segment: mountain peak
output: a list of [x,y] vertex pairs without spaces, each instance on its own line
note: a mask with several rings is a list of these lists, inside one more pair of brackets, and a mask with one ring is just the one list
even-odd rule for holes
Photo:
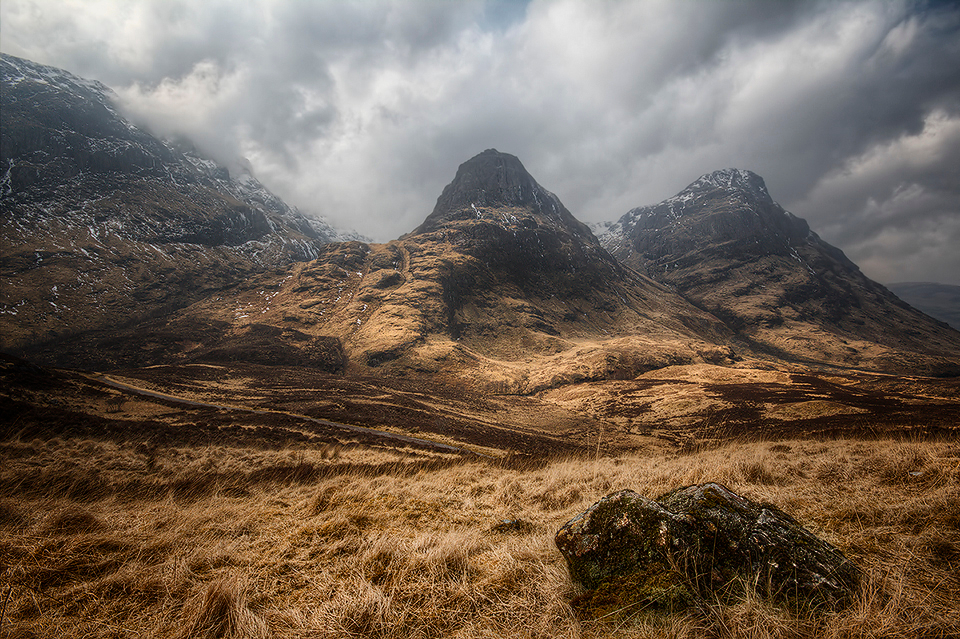
[[476,155],[460,165],[452,182],[446,186],[438,199],[433,211],[413,234],[432,231],[454,220],[486,219],[484,211],[491,212],[498,209],[523,209],[525,214],[538,218],[538,224],[565,227],[576,235],[584,237],[590,236],[589,229],[574,218],[555,195],[538,184],[517,157],[491,148]]
[[722,189],[728,191],[734,191],[747,192],[759,196],[763,199],[771,199],[763,178],[752,171],[734,168],[728,168],[719,170],[703,175],[691,184],[684,190]]
[[520,206],[538,202],[540,192],[544,191],[528,172],[516,156],[500,152],[495,149],[487,149],[460,165],[453,181],[445,188],[438,201],[434,211],[443,210],[451,210],[471,205],[482,206]]
[[[698,241],[710,242],[717,239],[716,233],[726,236],[731,234],[763,235],[768,233],[759,227],[768,226],[772,235],[788,237],[805,238],[810,229],[805,222],[786,211],[772,199],[761,176],[749,170],[726,168],[702,175],[678,193],[658,204],[638,207],[631,210],[614,223],[604,225],[601,242],[615,256],[628,250],[629,238],[644,231],[637,229],[649,229],[678,224],[683,219],[700,216],[703,211],[722,214],[727,220],[706,230],[706,235]],[[724,202],[724,206],[716,207],[717,202]],[[735,222],[730,216],[741,218]]]
[[81,93],[83,98],[88,99],[91,95],[95,96],[101,101],[111,102],[115,97],[113,90],[100,82],[79,77],[65,70],[20,58],[4,53],[0,53],[0,73],[5,84],[12,87],[25,81],[43,85],[50,85],[76,94]]
[[674,196],[658,204],[631,209],[601,236],[601,244],[621,262],[675,289],[702,309],[707,309],[753,343],[782,357],[892,370],[905,366],[921,371],[942,371],[950,375],[955,368],[931,343],[960,344],[960,339],[945,336],[941,325],[911,309],[879,285],[867,279],[842,251],[821,240],[802,219],[790,214],[771,198],[760,175],[740,169],[726,169],[705,174]]

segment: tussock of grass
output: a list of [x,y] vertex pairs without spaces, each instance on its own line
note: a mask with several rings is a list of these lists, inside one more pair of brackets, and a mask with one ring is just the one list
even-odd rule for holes
[[84,508],[72,505],[67,506],[51,513],[45,524],[45,531],[54,534],[78,534],[104,529],[104,524],[101,519]]
[[187,601],[183,611],[185,626],[184,638],[197,639],[265,639],[271,635],[264,619],[249,609],[246,599],[245,585],[241,580],[229,575],[220,578],[202,587]]
[[[612,458],[537,460],[520,457],[493,462],[355,450],[332,456],[322,450],[182,449],[70,440],[56,442],[10,441],[0,444],[0,636],[171,637],[238,638],[285,637],[831,637],[940,637],[960,634],[960,447],[950,443],[839,440],[741,443],[681,454],[637,454]],[[785,609],[751,595],[734,605],[706,601],[681,613],[638,605],[612,610],[593,607],[572,582],[552,537],[562,524],[607,493],[627,487],[653,498],[681,485],[716,480],[749,497],[774,502],[845,552],[867,572],[859,598],[839,614]],[[524,525],[499,527],[506,520]]]
[[5,527],[16,528],[26,522],[27,518],[17,503],[10,499],[0,500],[0,527]]

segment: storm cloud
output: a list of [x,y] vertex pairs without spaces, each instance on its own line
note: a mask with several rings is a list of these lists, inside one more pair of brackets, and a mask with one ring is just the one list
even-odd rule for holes
[[631,208],[668,198],[703,173],[730,166],[762,174],[772,196],[881,282],[928,280],[960,285],[960,9],[956,5],[909,2],[752,2],[535,0],[528,2],[365,1],[361,2],[243,1],[4,0],[0,12],[3,51],[103,81],[116,91],[127,114],[160,135],[189,137],[205,152],[228,165],[245,156],[264,184],[295,206],[383,242],[409,231],[424,219],[461,162],[491,146],[518,156],[537,180],[584,222],[614,221]]

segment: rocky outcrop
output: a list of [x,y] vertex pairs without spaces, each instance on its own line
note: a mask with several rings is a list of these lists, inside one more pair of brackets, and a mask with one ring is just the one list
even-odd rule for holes
[[806,606],[837,608],[849,603],[856,594],[861,572],[841,552],[800,525],[794,518],[772,505],[753,502],[718,484],[710,483],[679,488],[652,501],[628,489],[608,496],[558,530],[555,542],[567,561],[573,579],[586,589],[595,606],[612,599],[621,607],[643,601],[662,605],[681,606],[703,598],[730,597],[748,587],[765,596]]

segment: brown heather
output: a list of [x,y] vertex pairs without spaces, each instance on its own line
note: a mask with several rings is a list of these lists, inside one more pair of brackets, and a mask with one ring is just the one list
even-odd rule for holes
[[[409,453],[348,450],[336,456],[319,449],[271,451],[239,448],[154,448],[89,440],[6,441],[0,448],[0,637],[180,637],[248,639],[298,637],[751,637],[950,637],[960,633],[960,446],[948,442],[839,439],[819,441],[742,442],[687,453],[644,453],[595,459],[559,459],[537,464],[416,457]],[[846,552],[868,573],[859,600],[840,613],[782,609],[754,597],[732,606],[706,601],[694,609],[670,612],[635,607],[603,612],[581,604],[552,538],[559,526],[606,493],[627,487],[653,497],[680,485],[716,480],[750,497],[772,501]],[[529,525],[493,528],[505,520],[521,520]]]

